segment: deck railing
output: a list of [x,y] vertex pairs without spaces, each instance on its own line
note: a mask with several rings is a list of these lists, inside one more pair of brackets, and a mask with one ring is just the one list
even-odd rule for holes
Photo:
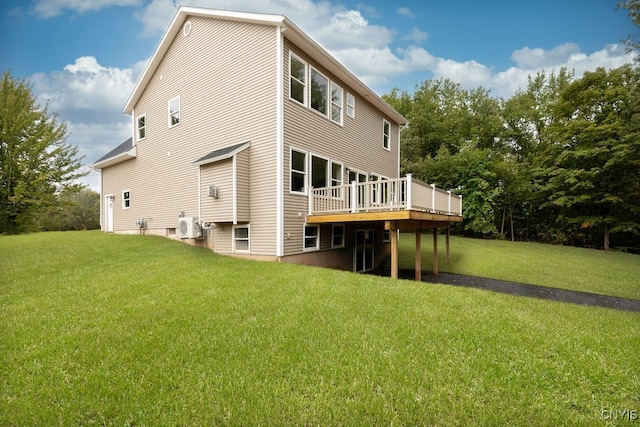
[[449,191],[442,190],[432,185],[424,183],[413,178],[409,173],[406,177],[394,179],[364,182],[353,182],[349,184],[320,188],[311,188],[309,200],[309,215],[403,210],[414,210],[433,213],[462,216],[462,196],[453,194]]

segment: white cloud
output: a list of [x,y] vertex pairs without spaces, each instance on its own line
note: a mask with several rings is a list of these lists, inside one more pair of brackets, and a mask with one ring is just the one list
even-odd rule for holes
[[[30,78],[37,101],[41,106],[48,105],[49,111],[58,113],[58,120],[66,123],[70,134],[67,143],[79,147],[79,155],[84,156],[83,163],[88,166],[127,138],[131,133],[131,119],[121,111],[135,84],[134,75],[140,73],[141,63],[136,64],[136,70],[102,66],[94,57],[78,57],[73,64],[66,65],[62,70],[47,74],[35,74]],[[92,174],[92,178],[83,180],[94,188],[97,184],[96,175]]]
[[419,29],[415,27],[414,27],[409,34],[405,35],[402,39],[402,40],[415,42],[417,43],[421,43],[425,42],[428,38],[428,33],[424,32]]
[[411,18],[417,17],[416,16],[409,8],[405,7],[401,7],[397,9],[397,12],[399,15]]
[[51,18],[60,15],[65,10],[76,11],[82,13],[92,11],[97,11],[103,8],[111,6],[135,6],[141,3],[141,0],[37,0],[32,8],[31,12],[42,18]]
[[579,54],[580,50],[579,46],[574,43],[565,43],[555,47],[548,51],[541,48],[536,48],[532,49],[527,47],[517,50],[512,53],[511,58],[519,68],[529,69],[560,65],[566,63],[574,54]]

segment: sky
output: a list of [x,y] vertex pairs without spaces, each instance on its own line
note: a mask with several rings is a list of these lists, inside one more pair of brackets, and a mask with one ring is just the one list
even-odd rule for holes
[[[70,133],[67,143],[77,146],[86,169],[96,160],[128,138],[132,132],[132,119],[123,113],[124,104],[180,5],[285,15],[321,45],[380,96],[396,88],[410,92],[427,79],[447,78],[467,89],[483,87],[496,97],[509,98],[519,89],[526,89],[527,77],[543,70],[549,73],[562,67],[574,71],[576,78],[597,67],[614,68],[633,61],[634,53],[628,53],[622,40],[633,34],[638,39],[638,31],[623,8],[616,10],[617,0],[216,0],[192,0],[182,3],[172,0],[3,0],[0,10],[0,72],[10,70],[14,78],[27,79],[39,104],[58,114],[58,120],[66,122]],[[98,192],[100,183],[100,174],[94,170],[82,181]]]

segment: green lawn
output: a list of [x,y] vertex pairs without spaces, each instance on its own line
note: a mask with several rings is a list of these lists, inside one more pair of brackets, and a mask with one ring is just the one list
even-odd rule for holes
[[[472,239],[451,236],[450,249],[450,265],[446,264],[444,232],[438,236],[439,271],[512,281],[635,299],[640,299],[640,256],[632,254],[535,243]],[[414,270],[415,234],[401,234],[400,243],[400,269]],[[423,235],[421,241],[422,269],[430,274],[433,270],[433,238],[430,232]]]
[[[640,410],[640,314],[525,298],[472,289],[442,286],[294,265],[237,260],[159,237],[106,235],[96,231],[0,236],[0,425],[325,425],[601,425]],[[563,263],[563,248],[551,248],[557,261]],[[475,243],[456,239],[452,246]]]

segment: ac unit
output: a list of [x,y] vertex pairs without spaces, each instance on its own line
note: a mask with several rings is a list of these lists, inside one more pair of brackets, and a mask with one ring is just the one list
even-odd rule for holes
[[178,232],[178,237],[182,239],[196,239],[202,237],[202,231],[200,226],[198,222],[192,217],[179,217]]

